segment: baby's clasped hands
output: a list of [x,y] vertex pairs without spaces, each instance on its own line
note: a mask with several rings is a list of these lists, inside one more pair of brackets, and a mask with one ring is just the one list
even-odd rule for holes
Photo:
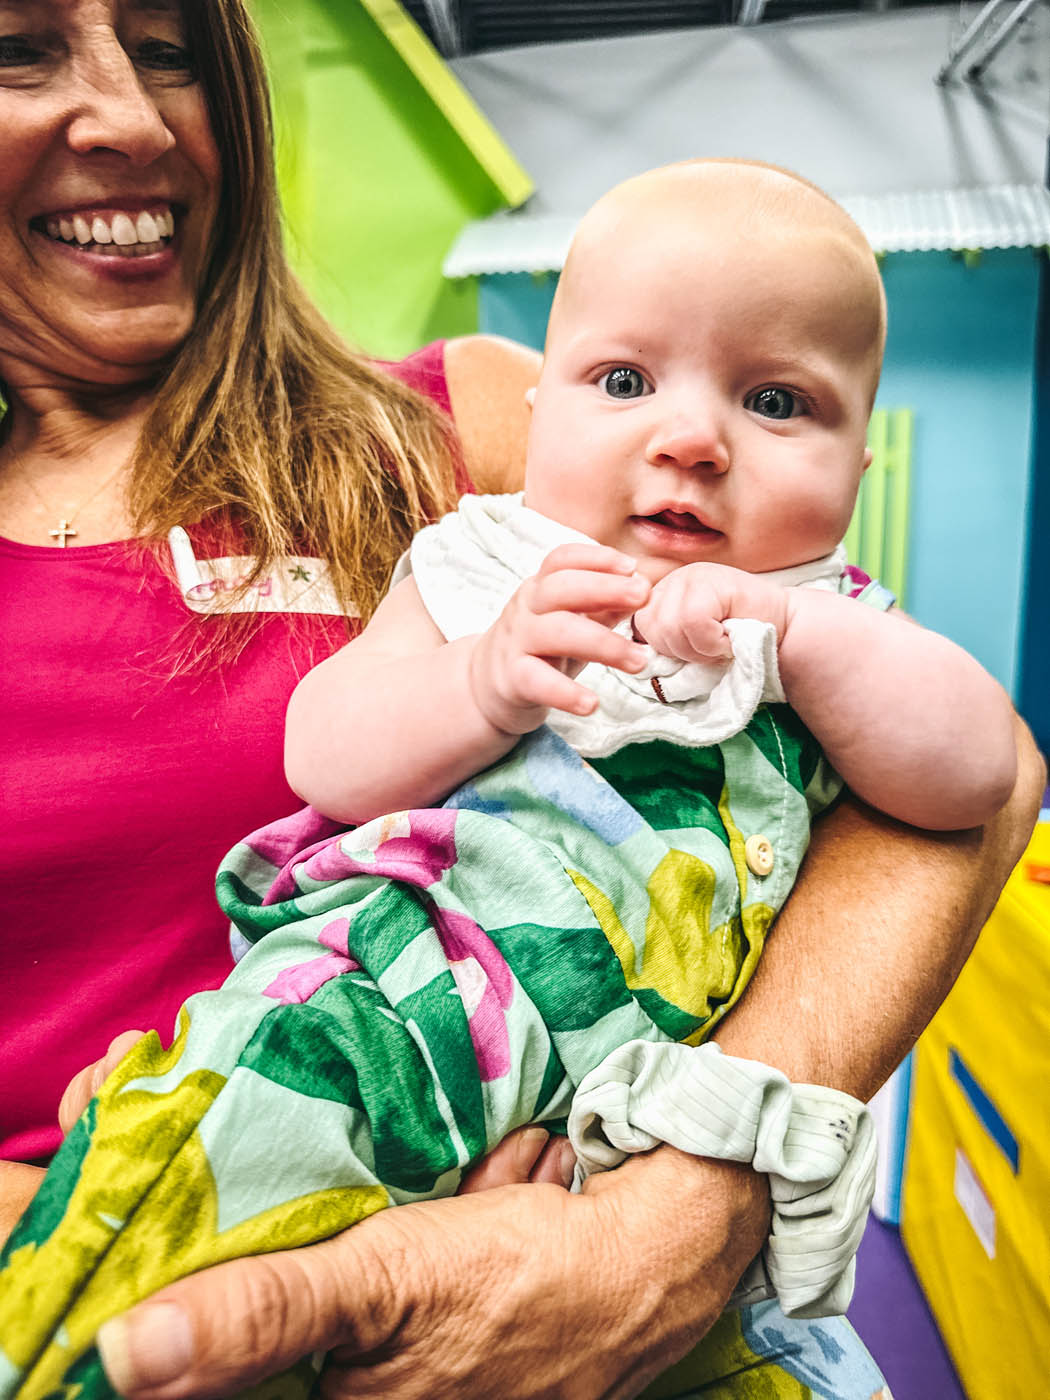
[[732,645],[724,622],[730,618],[752,618],[774,624],[779,644],[788,625],[791,591],[742,570],[714,563],[696,562],[673,570],[653,586],[648,602],[636,611],[633,622],[635,634],[660,654],[686,662],[726,663],[733,658]]
[[613,630],[617,623],[644,607],[650,596],[650,583],[635,570],[635,560],[611,547],[587,544],[567,544],[550,551],[536,574],[521,584],[495,623],[479,637],[471,659],[470,680],[474,701],[487,721],[503,733],[524,734],[540,727],[551,707],[579,715],[591,714],[598,704],[595,695],[573,679],[585,665],[594,662],[635,674],[644,668],[647,658],[645,647]]

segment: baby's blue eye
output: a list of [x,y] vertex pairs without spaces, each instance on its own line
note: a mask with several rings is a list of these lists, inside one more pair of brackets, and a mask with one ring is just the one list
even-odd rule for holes
[[804,404],[794,393],[782,388],[769,387],[760,390],[749,396],[745,401],[746,408],[764,417],[780,420],[790,419],[804,411]]
[[603,375],[599,382],[609,396],[618,399],[633,399],[644,395],[648,388],[647,382],[637,370],[624,366],[615,368]]

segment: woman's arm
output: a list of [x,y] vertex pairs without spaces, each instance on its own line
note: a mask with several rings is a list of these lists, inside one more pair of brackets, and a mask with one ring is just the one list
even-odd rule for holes
[[774,1064],[793,1080],[828,1084],[867,1100],[901,1060],[949,991],[1034,828],[1047,770],[1024,723],[1015,718],[1019,776],[1009,803],[981,829],[950,833],[927,833],[903,826],[850,798],[818,823],[795,889],[778,919],[752,982],[717,1037],[725,1051]]
[[445,371],[455,423],[461,441],[466,467],[479,492],[511,492],[520,489],[524,481],[525,452],[530,416],[525,394],[538,380],[541,362],[539,352],[496,336],[474,335],[448,341],[445,348]]
[[[768,1226],[763,1180],[745,1168],[690,1158],[664,1147],[589,1183],[583,1195],[573,1198],[551,1188],[514,1186],[381,1213],[326,1244],[283,1254],[235,1261],[181,1282],[107,1327],[103,1354],[118,1389],[137,1400],[162,1400],[233,1393],[314,1349],[339,1347],[322,1389],[327,1400],[384,1395],[389,1400],[450,1400],[454,1397],[627,1397],[686,1351],[713,1322]],[[1010,802],[979,832],[927,837],[847,801],[821,823],[802,874],[748,993],[719,1034],[725,1050],[775,1064],[796,1080],[832,1084],[866,1099],[901,1058],[950,986],[1032,829],[1046,770],[1023,726],[1018,722],[1019,778]]]

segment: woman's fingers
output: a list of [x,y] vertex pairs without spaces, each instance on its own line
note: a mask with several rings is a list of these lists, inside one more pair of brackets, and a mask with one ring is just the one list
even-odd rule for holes
[[525,1126],[511,1133],[463,1177],[458,1195],[497,1187],[532,1182],[542,1182],[569,1187],[573,1178],[575,1159],[571,1146],[565,1138],[549,1134],[541,1126]]
[[0,1160],[0,1245],[4,1242],[23,1213],[31,1203],[44,1178],[44,1169],[24,1163]]
[[[309,1248],[234,1260],[183,1279],[128,1313],[107,1321],[98,1331],[97,1344],[106,1373],[118,1393],[141,1400],[171,1400],[180,1396],[226,1396],[291,1367],[303,1356],[341,1344],[368,1351],[391,1336],[391,1324],[383,1325],[392,1302],[382,1262],[362,1247],[368,1238],[358,1226],[353,1232]],[[363,1295],[367,1280],[367,1304],[353,1317],[354,1301]]]
[[119,1035],[111,1041],[105,1056],[86,1067],[72,1079],[63,1094],[58,1111],[59,1124],[63,1133],[67,1134],[79,1118],[86,1106],[112,1071],[145,1033],[138,1030],[130,1030]]

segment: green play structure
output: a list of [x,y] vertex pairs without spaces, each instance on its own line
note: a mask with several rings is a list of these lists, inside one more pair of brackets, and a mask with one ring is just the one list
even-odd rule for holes
[[872,462],[862,482],[855,511],[845,538],[845,545],[849,559],[893,592],[901,606],[906,606],[909,527],[911,449],[913,430],[913,414],[911,409],[899,408],[891,410],[875,410],[869,423],[868,444],[872,452]]
[[292,262],[320,306],[351,343],[379,357],[397,357],[438,336],[470,332],[478,328],[475,283],[447,281],[440,275],[443,256],[465,222],[523,202],[532,190],[531,180],[446,65],[396,0],[249,0],[267,55],[274,92],[279,174]]

